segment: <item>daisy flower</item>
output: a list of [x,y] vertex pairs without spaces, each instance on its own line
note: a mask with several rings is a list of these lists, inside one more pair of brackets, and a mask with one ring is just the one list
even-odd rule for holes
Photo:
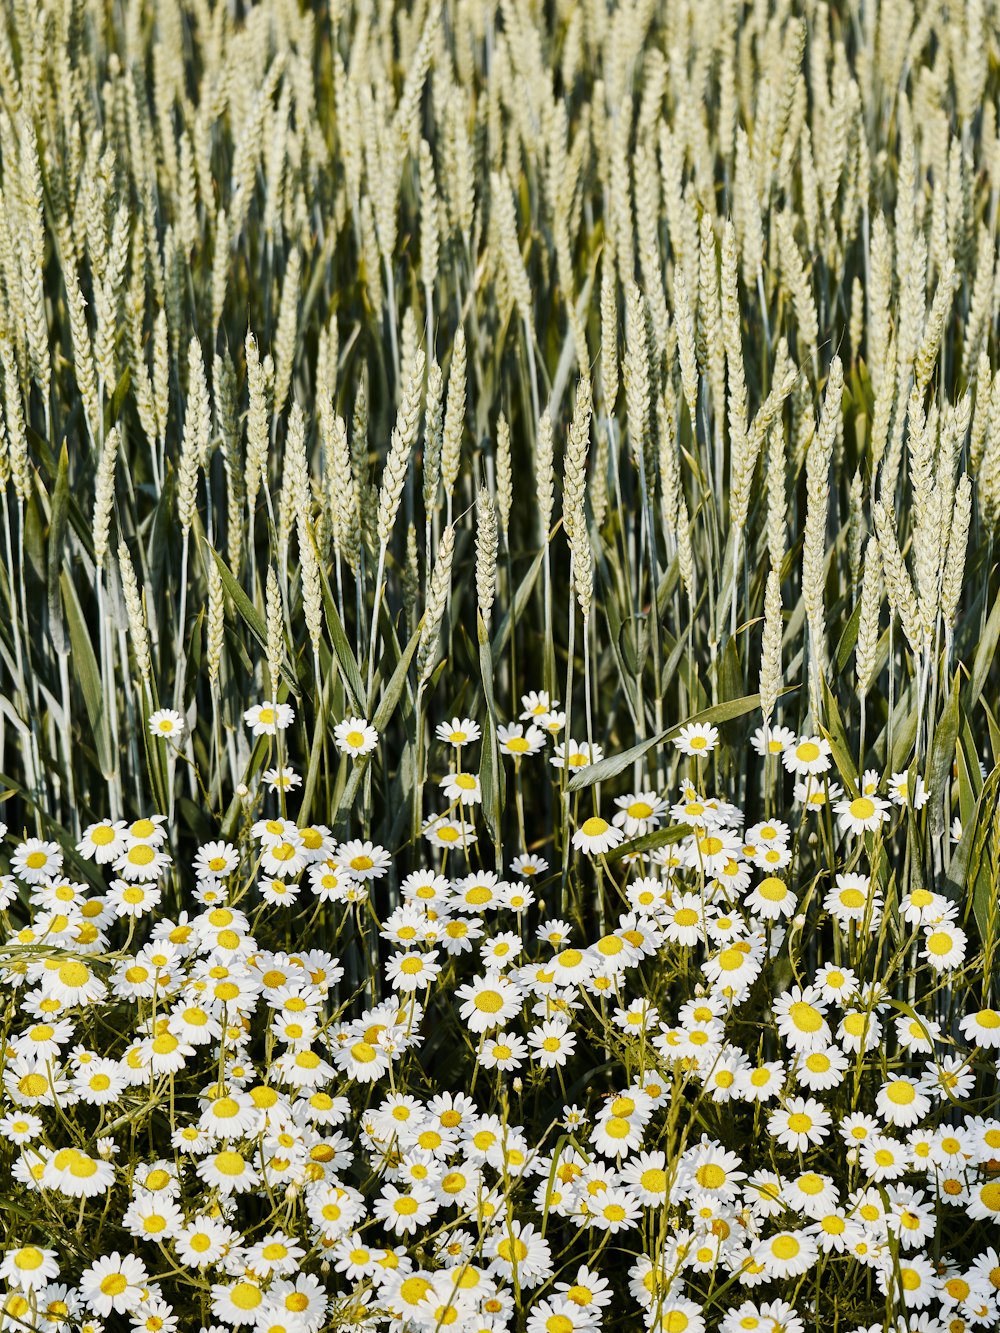
[[74,1090],[84,1104],[102,1106],[117,1101],[127,1087],[127,1081],[117,1062],[103,1057],[98,1057],[79,1070],[74,1082]]
[[971,1185],[969,1201],[966,1206],[967,1216],[974,1221],[982,1220],[995,1223],[1000,1222],[1000,1179],[990,1176]]
[[259,1184],[260,1178],[258,1171],[241,1153],[228,1147],[218,1152],[203,1158],[197,1164],[197,1175],[211,1188],[216,1189],[225,1197],[232,1194],[245,1193]]
[[495,1027],[501,1027],[520,1011],[522,999],[521,987],[507,977],[492,973],[455,989],[455,995],[460,1004],[459,1011],[461,1017],[471,1032],[484,1033]]
[[56,1251],[32,1245],[26,1245],[19,1248],[8,1249],[0,1262],[0,1277],[11,1286],[23,1291],[37,1291],[54,1281],[60,1272]]
[[959,1027],[965,1037],[979,1047],[988,1048],[1000,1048],[1000,1014],[994,1009],[986,1007],[967,1015],[960,1020]]
[[473,805],[481,803],[482,797],[480,781],[477,775],[465,772],[449,773],[439,784],[449,802],[459,802],[466,805]]
[[296,900],[301,886],[297,883],[289,883],[282,879],[276,877],[262,880],[259,885],[262,899],[269,904],[281,906],[290,904]]
[[681,753],[688,756],[697,757],[711,752],[717,745],[719,732],[715,726],[692,723],[681,727],[679,734],[672,738],[675,746]]
[[302,777],[289,767],[273,767],[265,770],[262,776],[262,781],[273,794],[279,791],[288,792],[302,785]]
[[543,875],[548,868],[548,863],[545,859],[535,855],[525,854],[514,858],[511,864],[511,870],[520,876],[528,878]]
[[185,729],[185,722],[180,713],[172,709],[160,709],[151,714],[148,721],[149,733],[154,737],[165,739],[179,739],[183,736]]
[[764,1170],[757,1172],[748,1179],[743,1188],[742,1195],[745,1205],[750,1208],[755,1219],[775,1217],[786,1208],[784,1195],[785,1182],[781,1176],[773,1172]]
[[113,909],[116,917],[121,918],[125,917],[138,918],[153,910],[161,901],[162,891],[159,887],[147,882],[130,882],[126,880],[113,880],[107,895],[107,902]]
[[433,1192],[428,1188],[415,1183],[411,1184],[407,1190],[401,1191],[389,1182],[382,1187],[382,1194],[374,1203],[371,1213],[396,1235],[413,1235],[418,1227],[424,1227],[431,1220],[438,1208]]
[[796,801],[806,806],[809,811],[817,813],[826,806],[838,800],[843,794],[843,790],[839,784],[827,780],[823,783],[818,784],[811,779],[796,782],[793,789],[793,796]]
[[106,1317],[113,1312],[124,1313],[138,1306],[149,1280],[146,1268],[142,1261],[133,1255],[125,1255],[115,1251],[108,1255],[103,1256],[83,1271],[79,1283],[81,1295],[86,1305],[99,1316]]
[[124,854],[115,861],[114,868],[117,875],[127,881],[155,881],[171,867],[171,859],[168,853],[158,850],[147,842],[133,842]]
[[519,716],[521,720],[528,721],[534,720],[559,707],[559,701],[551,699],[547,691],[530,691],[521,697],[522,710]]
[[746,940],[735,940],[708,958],[703,965],[703,971],[713,986],[721,990],[737,992],[751,984],[760,973],[763,962],[762,950]]
[[888,802],[876,796],[861,795],[853,799],[840,801],[834,806],[841,828],[856,835],[861,835],[866,832],[878,829],[881,824],[888,821]]
[[157,848],[163,845],[167,838],[166,816],[159,814],[154,814],[133,821],[126,830],[128,846],[141,843]]
[[771,755],[779,755],[789,746],[794,744],[796,740],[796,733],[788,727],[759,727],[754,733],[751,739],[751,744],[756,753],[762,756]]
[[352,840],[339,845],[336,852],[336,862],[358,880],[369,881],[381,878],[390,869],[391,857],[385,849],[368,841]]
[[600,746],[570,739],[565,742],[556,744],[550,762],[557,769],[569,768],[574,769],[582,769],[599,762],[603,757],[603,752]]
[[264,1312],[256,1326],[264,1333],[271,1328],[286,1329],[290,1326],[311,1333],[320,1328],[325,1322],[329,1297],[318,1278],[311,1274],[299,1273],[294,1279],[282,1278],[272,1284],[267,1296]]
[[80,959],[62,959],[54,957],[29,966],[29,977],[39,980],[46,995],[66,1006],[86,1005],[103,999],[107,990],[105,985],[86,962]]
[[520,936],[512,932],[501,932],[480,946],[480,956],[482,964],[487,970],[499,970],[515,961],[522,952],[523,946]]
[[935,1210],[923,1192],[909,1187],[894,1187],[887,1191],[892,1205],[886,1217],[889,1232],[898,1236],[902,1249],[909,1249],[925,1242],[933,1235],[935,1227]]
[[615,828],[602,818],[596,815],[587,819],[573,835],[572,842],[575,849],[584,851],[590,855],[599,855],[605,853],[625,840],[621,828]]
[[386,977],[394,989],[405,994],[410,994],[429,987],[440,972],[442,965],[436,962],[438,955],[436,949],[426,953],[412,952],[397,953],[391,956],[385,967]]
[[950,922],[944,921],[925,929],[924,945],[921,955],[935,971],[951,970],[959,966],[965,958],[967,947],[967,937],[964,931]]
[[591,1129],[590,1141],[598,1153],[611,1158],[624,1158],[641,1146],[644,1134],[644,1127],[642,1123],[619,1115],[602,1116]]
[[613,824],[623,830],[627,838],[636,838],[654,830],[659,824],[667,809],[666,802],[651,790],[625,794],[614,800],[618,810],[613,819]]
[[662,912],[667,902],[667,886],[659,880],[650,876],[642,876],[626,886],[626,896],[630,906],[637,912],[656,916]]
[[294,709],[286,703],[278,703],[265,699],[261,704],[252,706],[243,713],[244,721],[251,729],[254,736],[273,735],[291,725],[295,717]]
[[943,896],[925,888],[918,888],[905,895],[900,901],[899,907],[900,915],[908,925],[933,924],[942,918],[951,906]]
[[920,1254],[899,1256],[898,1264],[889,1262],[876,1268],[876,1276],[880,1290],[893,1302],[898,1301],[909,1309],[918,1310],[928,1306],[938,1295],[941,1282],[930,1259]]
[[885,1134],[873,1133],[861,1146],[858,1152],[858,1161],[863,1171],[877,1183],[896,1179],[905,1173],[909,1164],[909,1155],[905,1145]]
[[613,1186],[600,1193],[596,1201],[589,1201],[587,1207],[588,1220],[593,1228],[613,1235],[635,1227],[641,1216],[641,1207],[629,1191],[618,1186]]
[[545,713],[535,719],[536,724],[545,732],[553,737],[561,731],[566,723],[566,712],[559,710],[553,710]]
[[[903,806],[910,802],[909,776],[906,772],[892,773],[889,780],[888,787],[890,797],[893,803],[899,806]],[[918,774],[914,786],[912,805],[915,810],[921,810],[929,799],[930,794],[922,777]]]
[[829,742],[818,736],[802,736],[794,743],[785,747],[782,752],[782,763],[787,770],[797,776],[817,776],[826,772],[831,766],[830,754],[831,750]]
[[57,844],[36,838],[29,838],[15,849],[10,860],[11,872],[28,884],[35,885],[60,874],[64,855]]
[[89,825],[84,829],[81,839],[76,845],[77,852],[86,859],[92,859],[98,864],[103,865],[114,861],[124,853],[127,847],[127,843],[125,835],[126,821],[106,819]]
[[490,1261],[491,1270],[498,1273],[508,1281],[512,1281],[516,1269],[520,1285],[526,1288],[534,1287],[551,1275],[552,1269],[551,1251],[548,1242],[538,1233],[533,1225],[511,1221],[487,1242],[486,1254]]
[[778,1143],[791,1150],[805,1151],[821,1142],[828,1137],[831,1115],[818,1100],[793,1097],[788,1099],[783,1107],[771,1112],[768,1122],[768,1130]]
[[174,1236],[183,1224],[183,1212],[173,1199],[141,1194],[132,1200],[122,1219],[122,1224],[129,1233],[138,1239],[160,1242],[167,1240]]
[[930,1099],[914,1080],[900,1076],[884,1081],[876,1097],[876,1111],[887,1123],[906,1128],[916,1124],[924,1118],[930,1109]]
[[43,1122],[39,1117],[27,1112],[7,1113],[0,1120],[0,1134],[9,1141],[19,1146],[32,1141],[41,1135],[43,1128]]
[[446,816],[431,816],[425,823],[422,830],[424,837],[434,846],[446,851],[471,846],[478,841],[473,825],[465,823],[461,818],[451,819]]
[[502,905],[511,911],[520,914],[535,903],[535,894],[532,888],[525,884],[505,882],[501,886],[500,896]]
[[259,1326],[266,1297],[261,1287],[257,1282],[244,1277],[231,1284],[212,1284],[210,1289],[212,1314],[229,1324],[237,1326],[254,1324]]
[[818,1091],[837,1086],[841,1083],[849,1067],[849,1061],[835,1045],[811,1051],[803,1056],[796,1067],[795,1074],[797,1081],[804,1087],[812,1091]]
[[748,856],[751,861],[760,868],[774,872],[783,868],[790,863],[792,855],[791,848],[781,843],[768,844],[755,846],[752,853],[748,853],[744,847],[744,854]]
[[802,988],[795,986],[778,997],[772,1006],[780,1034],[792,1050],[805,1052],[829,1045],[831,1040],[830,1030],[825,1016],[826,1004],[817,990],[813,987]]
[[659,1149],[652,1151],[639,1151],[621,1166],[621,1179],[644,1207],[661,1208],[667,1200],[667,1188],[668,1184],[665,1153]]
[[497,732],[498,747],[504,752],[517,758],[538,753],[545,746],[545,734],[537,726],[529,725],[527,729],[519,723],[498,727]]
[[436,728],[436,734],[439,740],[458,749],[479,739],[481,734],[481,730],[478,723],[468,718],[462,719],[456,717],[447,722],[439,723]]
[[784,1064],[780,1061],[769,1061],[752,1068],[742,1070],[737,1075],[737,1088],[742,1099],[749,1102],[766,1102],[779,1095],[785,1083],[786,1071]]
[[768,1276],[774,1279],[782,1279],[798,1277],[809,1270],[816,1262],[819,1251],[815,1240],[806,1231],[781,1231],[757,1243],[753,1250],[753,1258],[764,1265]]
[[704,910],[701,896],[693,893],[682,893],[674,897],[670,905],[662,911],[661,922],[665,938],[669,941],[688,947],[696,945],[703,936],[703,916]]
[[572,1055],[576,1046],[576,1037],[565,1018],[555,1018],[542,1023],[528,1033],[527,1040],[532,1049],[533,1058],[537,1059],[541,1068],[548,1069],[565,1065],[568,1056]]
[[370,753],[378,744],[378,732],[364,719],[352,716],[345,719],[337,724],[334,729],[335,742],[342,753],[357,757]]
[[842,924],[853,921],[859,923],[868,915],[871,926],[877,924],[881,909],[881,897],[871,895],[871,882],[869,876],[851,873],[840,873],[836,875],[835,883],[827,893],[823,903],[824,909]]
[[570,1282],[562,1281],[554,1283],[554,1291],[578,1311],[582,1315],[587,1316],[591,1322],[599,1322],[602,1310],[612,1303],[613,1295],[609,1281],[585,1265],[581,1265]]
[[698,870],[711,877],[724,873],[730,861],[739,859],[742,855],[742,840],[737,834],[720,828],[707,830],[703,828],[690,838],[686,838],[682,846],[682,853],[686,864],[693,869]]
[[852,1009],[845,1013],[837,1027],[836,1038],[845,1052],[854,1053],[876,1049],[882,1037],[882,1024],[877,1014],[859,1007]]
[[791,886],[776,876],[768,876],[759,882],[744,900],[744,906],[755,915],[768,920],[775,920],[793,915],[797,904],[797,897]]
[[528,1053],[527,1045],[521,1037],[514,1032],[503,1031],[495,1036],[485,1040],[478,1056],[479,1062],[487,1069],[497,1068],[504,1071],[520,1068]]
[[784,1183],[783,1194],[788,1205],[814,1219],[823,1216],[837,1206],[839,1195],[832,1178],[813,1171],[805,1171]]
[[672,1202],[690,1198],[697,1194],[706,1194],[720,1200],[731,1200],[737,1197],[746,1175],[739,1156],[703,1135],[702,1141],[684,1152],[671,1195]]

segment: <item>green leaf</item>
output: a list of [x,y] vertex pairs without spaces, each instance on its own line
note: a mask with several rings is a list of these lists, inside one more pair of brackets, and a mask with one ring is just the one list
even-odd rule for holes
[[619,646],[621,658],[631,675],[637,679],[643,673],[649,645],[648,618],[644,615],[631,615],[622,623],[619,633]]
[[737,561],[737,550],[742,548],[742,531],[734,524],[730,524],[725,550],[723,556],[723,563],[716,603],[716,618],[715,633],[717,640],[721,640],[729,628],[734,590],[738,574]]
[[506,799],[505,774],[499,757],[496,735],[496,712],[493,685],[493,665],[487,630],[481,615],[477,610],[477,631],[480,666],[486,705],[485,717],[486,729],[482,747],[479,773],[484,817],[491,834],[499,869],[502,857],[501,818]]
[[[356,657],[347,637],[327,576],[317,550],[317,564],[320,572],[327,626],[338,665],[351,699],[351,706],[361,715],[367,717],[367,695]],[[309,539],[314,540],[311,531]]]
[[960,725],[960,672],[955,670],[951,690],[942,716],[935,731],[928,781],[930,797],[930,827],[932,835],[939,837],[945,832],[946,814],[944,804],[945,784],[953,763]]
[[[215,549],[208,547],[216,563],[225,589],[240,615],[263,650],[267,652],[267,634],[266,623],[232,573],[226,563]],[[279,665],[280,674],[294,694],[299,695],[299,683],[285,661]]]
[[539,551],[532,561],[530,566],[517,588],[514,597],[513,607],[508,607],[501,618],[491,644],[491,657],[494,662],[502,656],[510,635],[512,623],[516,623],[520,618],[536,583],[544,561],[544,551]]
[[74,674],[81,688],[102,774],[106,781],[111,781],[115,772],[115,764],[111,749],[111,742],[100,671],[92,646],[90,631],[86,623],[73,582],[63,570],[60,581],[68,624]]
[[963,826],[971,820],[984,780],[980,767],[977,744],[967,717],[963,711],[961,718],[958,749],[959,811]]
[[830,744],[834,760],[850,798],[854,799],[858,794],[856,769],[850,752],[843,720],[838,704],[826,680],[822,680],[823,699],[829,727],[819,727],[820,732]]
[[117,422],[130,385],[131,371],[127,365],[114,390],[110,403],[106,409],[105,430],[108,431]]
[[838,674],[843,674],[856,644],[860,623],[861,602],[859,598],[841,636],[835,655],[836,666]]
[[407,681],[407,673],[418,645],[421,631],[418,625],[399,658],[372,719],[372,725],[379,734],[385,729],[391,719]]
[[577,791],[616,776],[623,771],[654,746],[671,739],[680,733],[682,727],[693,724],[721,724],[751,712],[760,706],[759,693],[717,704],[693,715],[685,721],[612,756],[606,758],[582,770],[571,779],[566,788],[570,791]]
[[[257,738],[242,778],[244,785],[251,786],[251,780],[262,767],[271,749],[271,738],[265,735]],[[234,836],[238,822],[244,809],[243,800],[239,795],[234,794],[227,809],[222,825],[221,836],[226,839],[230,839]]]
[[[312,742],[298,819],[301,827],[309,824],[323,753],[323,743],[325,731],[324,720],[326,715],[328,686],[325,684],[315,722]],[[336,678],[330,677],[330,683]]]
[[69,512],[68,450],[65,440],[59,456],[57,476],[51,506],[47,559],[47,586],[50,633],[55,651],[60,654],[69,652],[69,641],[66,631],[59,584]]
[[962,836],[951,857],[945,879],[944,892],[950,900],[960,903],[965,899],[968,905],[967,885],[971,886],[972,906],[975,907],[976,894],[988,835],[996,807],[1000,782],[1000,766],[996,766],[989,775],[980,792],[972,817],[964,823]]
[[624,842],[606,853],[605,859],[612,862],[629,855],[651,851],[680,841],[693,831],[687,824],[677,824],[651,832],[633,840]]
[[966,712],[971,714],[982,692],[995,655],[997,643],[1000,636],[1000,595],[994,601],[990,614],[979,639],[968,687],[966,702]]

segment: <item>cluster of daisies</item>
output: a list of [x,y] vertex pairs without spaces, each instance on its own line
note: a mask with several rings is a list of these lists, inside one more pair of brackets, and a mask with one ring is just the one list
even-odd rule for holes
[[[38,838],[4,841],[2,878],[0,1170],[9,1165],[18,1206],[5,1219],[0,1328],[96,1333],[101,1330],[307,1333],[327,1327],[384,1328],[396,1333],[594,1333],[616,1320],[657,1333],[802,1333],[821,1319],[824,1284],[865,1294],[871,1327],[907,1333],[957,1333],[1000,1325],[1000,1114],[995,1067],[1000,1017],[969,965],[975,947],[946,897],[918,887],[899,899],[873,871],[872,846],[927,795],[868,773],[846,794],[835,787],[823,738],[758,732],[754,748],[795,775],[795,813],[747,824],[739,807],[701,791],[697,763],[719,740],[712,726],[683,727],[674,742],[693,770],[673,801],[650,789],[630,792],[577,821],[568,899],[543,858],[522,848],[506,868],[483,869],[474,853],[478,780],[460,758],[481,732],[470,718],[440,724],[448,810],[426,826],[425,868],[396,877],[391,852],[364,839],[338,841],[325,825],[304,827],[247,793],[238,840],[210,840],[177,865],[164,816],[92,823],[72,850]],[[557,704],[536,693],[499,742],[516,759],[535,753],[566,724]],[[571,739],[550,754],[555,783],[602,756]],[[271,736],[291,721],[289,705],[266,703],[248,711],[248,726]],[[339,743],[361,756],[378,744],[364,719],[346,718]],[[599,911],[586,918],[574,905],[573,884],[591,893],[595,877],[604,887]],[[811,813],[828,803],[836,815],[836,848],[818,838]],[[661,829],[671,836],[651,851],[621,846]]]

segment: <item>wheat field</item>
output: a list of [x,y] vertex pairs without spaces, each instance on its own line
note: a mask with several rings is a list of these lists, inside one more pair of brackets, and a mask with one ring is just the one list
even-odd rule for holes
[[0,0],[0,1329],[63,1333],[313,1333],[334,1328],[412,1333],[986,1333],[1000,1326],[1000,893],[1000,586],[993,546],[1000,516],[1000,9],[994,0],[376,0]]

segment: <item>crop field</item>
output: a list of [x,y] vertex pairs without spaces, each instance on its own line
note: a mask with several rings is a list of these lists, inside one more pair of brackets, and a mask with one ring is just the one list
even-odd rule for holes
[[0,1330],[45,1333],[993,1333],[1000,1325],[1000,552],[1000,5],[982,0],[0,0]]

